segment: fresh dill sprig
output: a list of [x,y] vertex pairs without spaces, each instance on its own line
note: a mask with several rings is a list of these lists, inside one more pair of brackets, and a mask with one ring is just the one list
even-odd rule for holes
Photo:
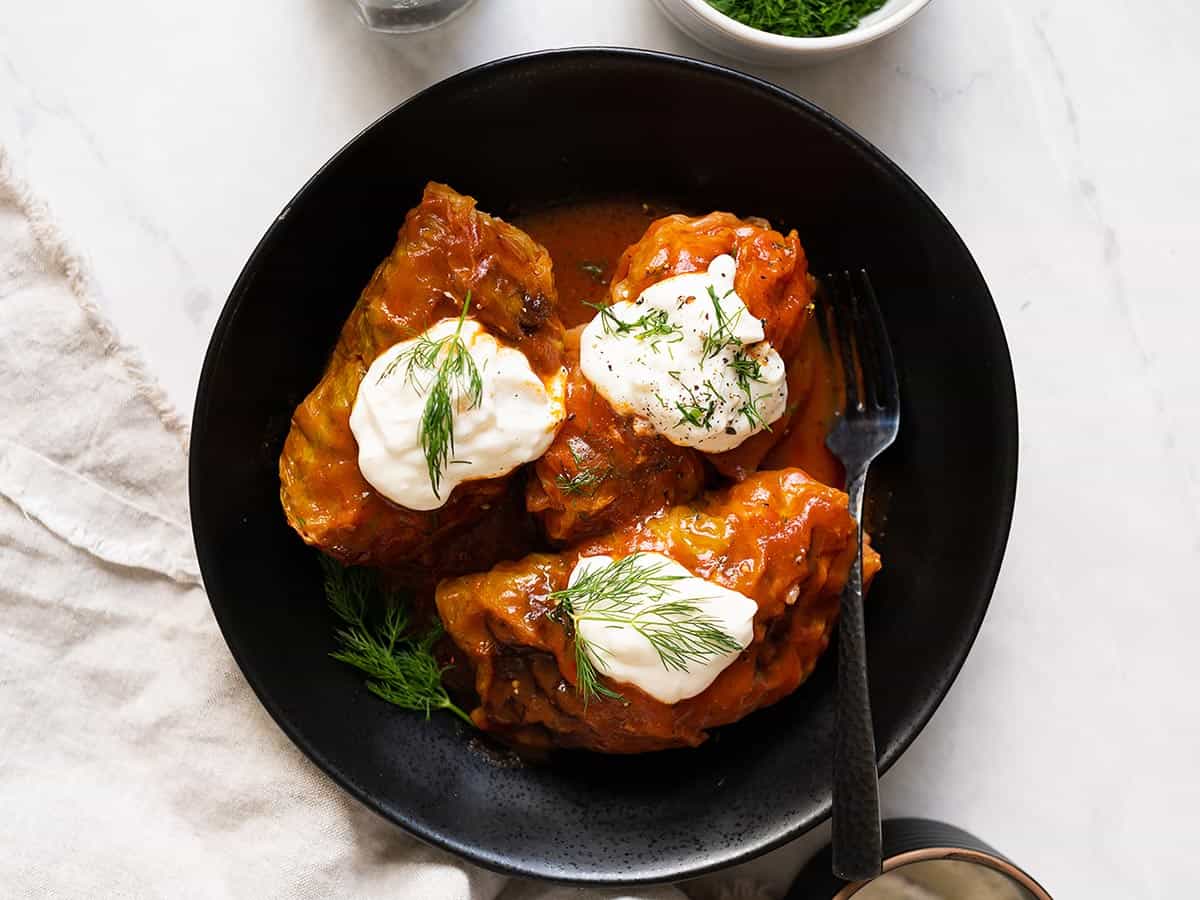
[[765,383],[762,373],[761,363],[740,348],[734,355],[730,366],[745,397],[745,401],[740,411],[746,417],[752,429],[772,430],[763,417],[758,407],[760,399],[755,397],[753,391],[753,383]]
[[703,338],[703,349],[702,362],[715,357],[730,346],[741,347],[741,341],[733,333],[744,309],[740,307],[731,317],[722,305],[722,301],[735,292],[732,288],[721,297],[717,296],[715,289],[709,284],[707,291],[713,305],[717,325]]
[[625,702],[626,698],[620,693],[607,686],[602,680],[592,657],[602,658],[609,655],[607,651],[581,639],[577,629],[573,624],[574,634],[576,677],[576,690],[583,698],[585,709],[591,698],[596,697]]
[[709,429],[716,411],[720,394],[711,383],[711,379],[704,382],[707,392],[702,398],[698,396],[697,391],[683,382],[678,371],[671,371],[667,374],[678,382],[688,396],[688,402],[679,401],[674,404],[681,416],[676,425],[687,423],[699,428]]
[[[424,712],[427,719],[433,710],[443,709],[453,713],[470,725],[474,725],[468,714],[451,700],[442,682],[443,667],[437,662],[432,649],[442,634],[439,626],[421,636],[412,635],[407,611],[398,596],[384,597],[374,573],[368,569],[344,567],[329,557],[321,556],[325,593],[330,608],[344,625],[335,632],[339,649],[329,655],[367,674],[366,688],[388,702],[406,709]],[[384,607],[382,618],[373,625],[370,620],[370,610],[382,603]]]
[[607,479],[612,472],[611,465],[607,470],[601,471],[585,464],[583,457],[577,451],[570,440],[567,446],[576,467],[575,475],[568,475],[566,470],[560,471],[555,478],[555,483],[561,492],[570,495],[593,494],[600,483]]
[[[406,381],[425,394],[425,403],[420,420],[418,433],[434,495],[440,498],[439,489],[442,475],[455,449],[454,426],[455,409],[465,400],[467,410],[478,407],[482,400],[482,377],[461,335],[471,301],[471,294],[468,290],[454,333],[434,340],[422,333],[415,344],[392,360],[380,375],[379,383],[390,376],[400,367],[404,367]],[[427,385],[422,381],[424,373],[433,373]]]
[[748,390],[752,382],[762,383],[763,381],[760,361],[742,350],[738,350],[730,363],[730,367],[738,381],[740,387],[744,390]]
[[720,12],[752,28],[785,36],[798,37],[821,37],[845,33],[857,27],[861,18],[881,8],[886,0],[707,0],[711,5]]
[[600,313],[603,331],[607,335],[628,335],[640,340],[648,340],[656,352],[659,343],[664,342],[671,344],[678,343],[684,339],[682,329],[670,321],[668,311],[661,309],[654,309],[635,320],[627,322],[618,317],[608,305],[597,303],[585,303]]
[[568,475],[565,471],[558,473],[555,479],[556,485],[562,493],[570,495],[592,494],[600,483],[608,476],[604,473],[597,473],[594,469],[585,468],[577,471],[574,475]]
[[767,423],[758,407],[760,399],[749,395],[740,410],[741,414],[745,415],[752,429],[771,431],[770,425]]
[[652,349],[656,352],[659,342],[665,342],[671,344],[681,342],[684,337],[681,329],[670,321],[668,312],[663,309],[656,309],[642,316],[634,325],[641,330],[634,333],[634,337],[639,340],[648,340]]
[[606,280],[604,276],[605,269],[602,265],[594,262],[587,261],[579,262],[578,269],[592,277],[597,283],[604,284]]
[[716,405],[715,400],[710,400],[706,406],[702,406],[694,402],[688,403],[678,402],[674,405],[682,417],[676,424],[688,423],[698,428],[710,429],[712,417],[715,413]]
[[554,615],[560,622],[570,620],[574,633],[578,691],[586,702],[593,696],[620,697],[599,680],[598,670],[609,653],[604,647],[581,636],[579,624],[588,621],[613,626],[628,626],[651,644],[665,669],[687,672],[692,663],[702,663],[713,657],[741,650],[741,644],[721,628],[719,620],[705,613],[695,600],[678,596],[676,583],[685,577],[669,574],[663,562],[643,562],[644,553],[636,553],[587,572],[572,585],[549,595],[555,605]]
[[583,301],[584,305],[595,310],[600,314],[602,328],[605,335],[624,334],[631,330],[632,325],[621,320],[612,310],[608,303]]

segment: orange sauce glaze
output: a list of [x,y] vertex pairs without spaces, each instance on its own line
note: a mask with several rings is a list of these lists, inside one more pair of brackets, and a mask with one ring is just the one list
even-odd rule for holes
[[553,272],[559,300],[558,313],[567,329],[589,322],[597,312],[585,304],[603,302],[619,257],[632,244],[639,240],[653,220],[679,210],[625,198],[587,202],[550,208],[518,218],[514,224],[547,249],[553,262]]

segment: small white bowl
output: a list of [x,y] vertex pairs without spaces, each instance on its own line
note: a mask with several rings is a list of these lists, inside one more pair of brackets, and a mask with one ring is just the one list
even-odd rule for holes
[[880,9],[864,18],[856,28],[842,35],[802,38],[781,36],[749,27],[719,12],[704,0],[655,0],[666,16],[678,27],[694,39],[715,52],[750,63],[770,66],[809,65],[826,61],[853,51],[897,29],[927,5],[931,0],[890,0]]

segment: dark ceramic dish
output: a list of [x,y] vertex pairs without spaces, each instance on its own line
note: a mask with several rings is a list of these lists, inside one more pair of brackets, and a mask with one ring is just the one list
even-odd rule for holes
[[291,411],[318,379],[345,316],[429,178],[478,197],[480,207],[503,216],[588,195],[633,194],[675,198],[688,208],[729,210],[798,229],[817,272],[865,265],[876,284],[897,357],[904,403],[900,438],[872,471],[871,493],[886,500],[887,521],[877,540],[887,566],[872,591],[866,617],[880,768],[890,766],[928,720],[959,670],[983,618],[1004,551],[1016,485],[1017,428],[1014,385],[1006,342],[986,285],[957,233],[926,196],[881,153],[826,113],[778,88],[726,69],[648,52],[591,49],[540,53],[485,65],[442,82],[395,109],[350,143],[301,190],[256,248],[225,305],[205,361],[195,410],[190,467],[191,504],[197,551],[215,614],[236,659],[266,708],[293,741],[349,793],[410,832],[492,869],[565,881],[627,883],[685,878],[748,859],[799,835],[829,816],[834,661],[828,658],[793,697],[720,732],[701,749],[623,758],[574,753],[542,766],[503,767],[450,715],[426,721],[375,699],[354,672],[329,659],[332,625],[322,600],[316,556],[288,529],[279,506],[276,465]]
[[[832,874],[832,847],[826,847],[805,865],[784,900],[849,900],[869,887],[880,888],[879,881],[888,882],[894,892],[888,896],[916,896],[911,886],[906,890],[898,883],[908,873],[922,870],[927,874],[940,871],[942,883],[937,895],[962,897],[995,896],[1021,897],[1025,900],[1053,900],[1045,888],[1013,862],[973,835],[953,825],[928,819],[906,818],[885,820],[882,824],[882,875],[868,882],[848,883]],[[997,879],[1007,882],[1008,890],[1000,894],[997,889]]]

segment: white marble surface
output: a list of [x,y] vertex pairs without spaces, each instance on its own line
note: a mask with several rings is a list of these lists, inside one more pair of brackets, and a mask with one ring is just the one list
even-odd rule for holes
[[[926,731],[882,783],[886,813],[936,816],[965,826],[1030,868],[1060,897],[1160,897],[1200,883],[1195,863],[1200,753],[1197,564],[1200,560],[1200,368],[1193,363],[1200,320],[1194,265],[1200,254],[1200,128],[1193,87],[1200,82],[1200,10],[1185,0],[1018,0],[996,3],[940,1],[892,38],[820,69],[760,73],[820,103],[869,137],[911,173],[958,226],[991,284],[1011,342],[1020,395],[1022,438],[1018,507],[1009,551],[988,621],[954,689]],[[704,57],[709,54],[672,30],[647,0],[485,0],[442,32],[389,40],[362,31],[345,0],[55,3],[10,1],[0,22],[0,142],[93,265],[107,314],[144,355],[180,409],[189,410],[206,340],[230,286],[258,238],[299,185],[349,137],[410,93],[471,64],[525,50],[583,44],[644,46]],[[777,882],[813,848],[808,839],[754,869]]]

